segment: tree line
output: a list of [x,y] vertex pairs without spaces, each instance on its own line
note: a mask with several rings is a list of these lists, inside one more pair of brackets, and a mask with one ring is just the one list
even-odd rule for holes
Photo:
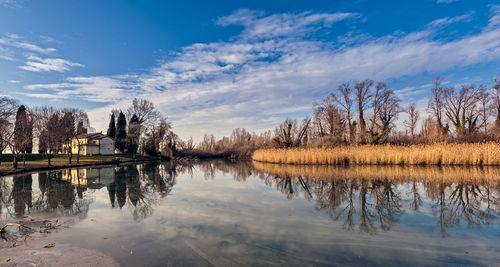
[[[26,165],[26,155],[33,153],[35,143],[38,147],[38,153],[45,155],[49,166],[54,154],[64,153],[68,155],[68,163],[72,165],[74,145],[77,147],[76,162],[80,162],[81,140],[82,135],[94,131],[90,126],[88,115],[85,111],[73,108],[67,108],[59,109],[48,106],[34,107],[30,108],[20,104],[17,100],[4,96],[0,100],[0,158],[5,151],[12,153],[12,163],[14,168],[18,168],[18,162],[22,158],[23,164]],[[122,111],[113,110],[111,117],[110,126],[107,134],[115,140],[117,149],[123,153],[140,153],[150,155],[166,155],[170,156],[175,148],[175,140],[179,138],[171,130],[171,126],[151,102],[144,99],[134,99],[124,115]],[[118,119],[115,125],[115,113]]]
[[117,150],[123,153],[129,153],[133,154],[140,153],[146,155],[172,157],[173,153],[176,149],[176,143],[180,140],[176,134],[172,131],[171,123],[167,122],[166,118],[157,110],[153,103],[145,99],[134,99],[130,107],[124,112],[120,110],[112,110],[107,133],[107,136],[114,138]]
[[[240,150],[246,155],[253,149],[275,147],[281,148],[305,146],[320,147],[330,147],[338,145],[382,144],[387,143],[404,145],[413,144],[427,144],[439,142],[471,142],[500,140],[500,77],[493,78],[493,86],[468,84],[459,86],[444,86],[444,80],[438,77],[434,81],[430,90],[430,96],[426,110],[429,115],[424,118],[417,108],[417,104],[413,103],[403,106],[395,91],[383,82],[376,82],[369,79],[344,83],[322,100],[312,105],[313,114],[301,120],[293,119],[286,119],[276,129],[258,135],[249,133],[244,129],[235,129],[230,137],[224,137],[217,141],[213,135],[205,135],[204,139],[196,146],[191,146],[204,151],[232,151],[238,154]],[[396,127],[397,117],[405,113],[407,118],[400,127]]]

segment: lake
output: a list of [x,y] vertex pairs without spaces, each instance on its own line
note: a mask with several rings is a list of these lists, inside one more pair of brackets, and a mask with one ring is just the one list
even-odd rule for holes
[[[329,266],[453,265],[494,266],[500,262],[500,168],[418,167],[380,166],[339,167],[331,166],[289,166],[247,162],[234,163],[218,160],[189,164],[149,163],[41,172],[0,178],[0,224],[29,217],[54,218],[69,222],[69,228],[51,234],[47,239],[56,240],[56,246],[62,244],[79,248],[96,250],[115,259],[123,266]],[[9,246],[7,241],[0,241],[0,259],[3,247]]]

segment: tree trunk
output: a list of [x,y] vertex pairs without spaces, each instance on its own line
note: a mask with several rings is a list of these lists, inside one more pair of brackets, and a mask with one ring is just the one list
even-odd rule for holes
[[47,157],[48,161],[48,166],[51,166],[51,151],[49,151],[49,153],[47,155],[48,159]]
[[13,168],[16,169],[18,168],[18,164],[17,153],[13,152],[12,154],[13,158]]
[[72,148],[70,145],[68,152],[69,163],[71,166],[72,162]]
[[77,164],[79,164],[80,154],[80,150],[81,144],[80,146],[80,141],[78,141],[78,145],[77,160]]
[[26,152],[24,152],[23,155],[23,166],[27,165],[26,164]]

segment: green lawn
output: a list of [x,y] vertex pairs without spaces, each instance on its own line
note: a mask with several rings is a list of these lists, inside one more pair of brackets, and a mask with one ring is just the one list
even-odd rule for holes
[[[51,162],[51,166],[59,166],[64,167],[69,166],[76,166],[86,164],[94,164],[111,161],[117,159],[123,162],[131,161],[135,159],[138,160],[147,160],[154,159],[156,158],[138,155],[126,154],[120,154],[105,156],[101,155],[91,156],[80,156],[79,164],[76,163],[77,156],[73,154],[72,163],[71,165],[69,165],[68,155],[66,154],[53,155]],[[27,170],[45,167],[49,166],[48,165],[46,155],[36,154],[26,154],[26,165],[24,165],[22,160],[22,156],[19,157],[18,170]],[[6,154],[2,156],[2,161],[0,165],[0,175],[8,174],[10,172],[17,171],[13,168],[12,161],[12,155]]]

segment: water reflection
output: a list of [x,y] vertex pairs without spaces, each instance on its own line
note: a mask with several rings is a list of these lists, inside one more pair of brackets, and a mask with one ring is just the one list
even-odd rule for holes
[[[165,198],[171,191],[176,182],[177,168],[180,167],[167,162],[162,164],[152,163],[140,165],[129,165],[117,167],[85,168],[75,168],[58,171],[40,172],[36,174],[18,175],[9,179],[5,178],[0,180],[0,218],[6,220],[14,218],[18,219],[24,218],[28,215],[45,217],[68,216],[77,216],[84,219],[94,199],[93,193],[105,186],[109,194],[110,206],[121,208],[127,205],[136,220],[144,219],[152,214],[155,206],[159,204],[159,199]],[[35,178],[37,184],[32,183]]]
[[458,226],[463,221],[469,227],[477,227],[494,223],[500,216],[500,168],[413,167],[387,166],[362,166],[354,167],[282,165],[259,163],[254,163],[259,177],[269,186],[274,187],[291,199],[300,195],[304,198],[316,202],[315,206],[317,210],[326,212],[333,220],[343,222],[344,229],[349,230],[358,229],[363,232],[373,234],[380,230],[388,232],[398,221],[398,217],[403,213],[419,212],[425,200],[431,204],[432,212],[437,221],[440,232],[444,238],[447,234],[447,228]]

